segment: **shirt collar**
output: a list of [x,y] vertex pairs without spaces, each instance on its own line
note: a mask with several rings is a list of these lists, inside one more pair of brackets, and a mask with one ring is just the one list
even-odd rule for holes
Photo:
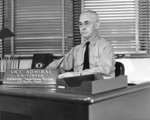
[[91,43],[89,44],[95,45],[97,41],[99,38],[99,36],[95,36],[93,39],[86,41],[85,40],[84,47],[86,43],[89,42]]

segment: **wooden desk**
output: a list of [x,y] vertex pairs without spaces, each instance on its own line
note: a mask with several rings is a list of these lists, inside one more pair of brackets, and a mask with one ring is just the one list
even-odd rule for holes
[[55,90],[38,88],[6,88],[0,85],[0,109],[1,113],[0,116],[0,120],[56,120],[150,120],[150,83],[141,84],[136,86],[132,86],[127,88],[109,92],[92,95],[82,95],[78,94],[64,93],[56,92]]

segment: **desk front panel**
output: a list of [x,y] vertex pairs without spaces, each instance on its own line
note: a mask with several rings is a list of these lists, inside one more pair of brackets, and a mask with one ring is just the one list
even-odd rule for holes
[[88,120],[88,106],[84,104],[77,103],[63,102],[50,100],[26,98],[11,96],[6,96],[0,95],[0,104],[1,118],[0,120],[9,120],[10,117],[11,119],[12,120]]
[[1,120],[56,120],[150,120],[150,83],[146,83],[146,84],[130,87],[123,89],[92,95],[73,94],[69,93],[50,92],[49,90],[38,89],[36,88],[32,89],[24,88],[15,88],[9,89],[0,87],[0,106],[1,116],[0,114]]

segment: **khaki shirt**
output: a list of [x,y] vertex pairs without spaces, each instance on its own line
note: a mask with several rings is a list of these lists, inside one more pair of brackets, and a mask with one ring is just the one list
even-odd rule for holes
[[[113,48],[109,42],[102,37],[97,36],[97,37],[90,41],[89,50],[89,57],[90,67],[89,71],[92,73],[100,73],[104,76],[109,77],[115,77],[115,71],[114,73],[115,67],[114,68],[115,62],[115,60]],[[64,71],[69,71],[71,70],[75,72],[79,72],[82,71],[83,68],[84,54],[86,46],[85,47],[86,42],[83,43],[77,46],[72,48],[64,57],[51,63],[52,64],[48,65],[46,69],[52,68],[56,69],[61,67]]]

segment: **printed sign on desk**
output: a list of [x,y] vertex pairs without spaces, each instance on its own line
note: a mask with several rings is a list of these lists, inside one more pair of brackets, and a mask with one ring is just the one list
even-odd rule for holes
[[5,73],[4,79],[3,80],[3,84],[12,85],[30,85],[28,86],[37,85],[43,85],[52,84],[56,84],[56,80],[58,76],[58,72],[57,70],[49,69],[51,70],[41,69],[18,69],[14,70],[15,69],[11,70],[7,70]]

